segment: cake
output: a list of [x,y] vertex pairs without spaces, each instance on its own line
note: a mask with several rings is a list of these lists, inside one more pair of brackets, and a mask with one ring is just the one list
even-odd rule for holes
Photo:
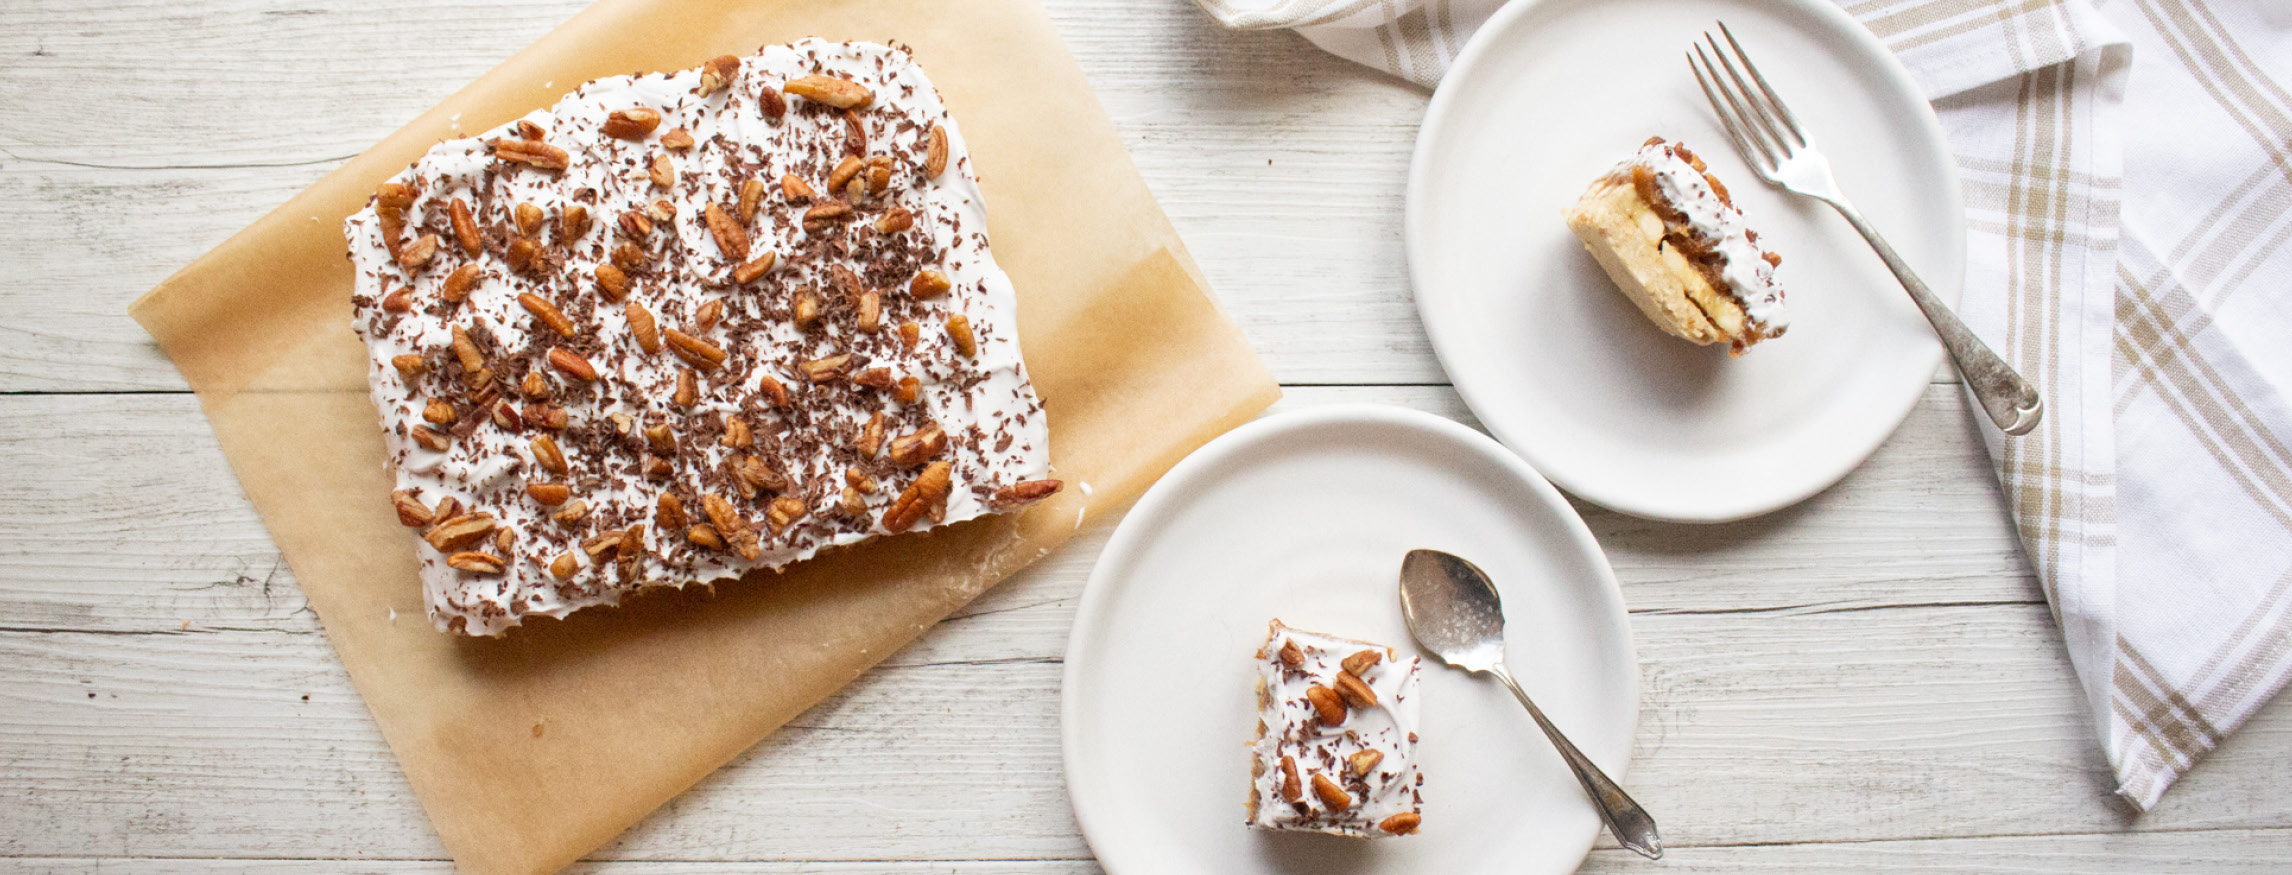
[[1418,659],[1372,643],[1295,629],[1273,620],[1267,640],[1257,653],[1259,723],[1253,749],[1252,787],[1247,802],[1247,825],[1268,830],[1306,831],[1358,837],[1406,835],[1416,832],[1421,820],[1421,778],[1416,758],[1418,716]]
[[1045,415],[1020,357],[1013,286],[989,253],[982,197],[960,134],[928,78],[906,51],[881,45],[807,40],[678,72],[601,78],[526,116],[476,137],[441,142],[388,182],[344,226],[355,277],[353,328],[365,342],[399,521],[421,533],[416,549],[429,616],[443,631],[495,636],[533,616],[559,617],[651,587],[701,584],[804,560],[824,549],[1009,511],[1052,494]]
[[1726,187],[1709,174],[1705,162],[1682,145],[1656,137],[1591,184],[1580,198],[1563,212],[1568,225],[1624,295],[1664,332],[1698,344],[1728,343],[1731,355],[1740,355],[1759,342],[1781,336],[1788,326],[1783,291],[1773,276],[1781,257],[1765,249],[1732,202]]

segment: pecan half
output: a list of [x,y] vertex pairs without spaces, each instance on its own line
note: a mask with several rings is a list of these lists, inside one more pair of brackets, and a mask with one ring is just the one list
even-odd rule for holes
[[487,513],[469,513],[459,515],[436,524],[424,534],[425,541],[441,552],[457,550],[474,543],[488,535],[495,529],[496,519]]
[[552,367],[576,379],[586,382],[598,380],[599,374],[592,364],[584,357],[568,349],[561,347],[555,347],[548,352],[548,360]]
[[961,314],[956,314],[948,317],[946,324],[947,331],[958,352],[965,357],[974,357],[977,352],[976,339],[966,316]]
[[754,221],[767,186],[761,179],[751,177],[742,182],[736,205],[738,217],[743,225]]
[[1329,810],[1338,811],[1349,809],[1353,804],[1352,797],[1336,783],[1323,774],[1314,773],[1311,782],[1314,793]]
[[609,114],[602,127],[603,132],[611,137],[634,140],[643,138],[651,134],[663,120],[659,111],[643,107],[633,107],[628,109],[616,110]]
[[475,256],[482,252],[483,239],[469,205],[461,199],[455,198],[449,202],[450,225],[460,246],[466,255]]
[[1374,649],[1364,649],[1344,658],[1341,665],[1345,671],[1357,677],[1365,675],[1367,669],[1379,663],[1383,658],[1382,652]]
[[777,257],[776,252],[767,249],[763,254],[754,259],[736,266],[732,273],[732,279],[737,284],[746,284],[754,281],[770,271],[776,263]]
[[1063,486],[1063,481],[1056,479],[1038,479],[1015,483],[997,490],[991,502],[998,506],[1006,506],[1037,502],[1059,492]]
[[721,55],[706,62],[702,68],[697,93],[702,96],[710,95],[727,88],[737,75],[741,65],[740,59],[732,55]]
[[1334,726],[1342,723],[1346,715],[1346,705],[1337,693],[1317,683],[1308,687],[1306,698],[1324,724]]
[[563,337],[570,339],[577,337],[576,326],[550,301],[532,293],[520,293],[518,300],[522,307],[535,317],[539,321]]
[[719,249],[727,258],[736,262],[747,259],[750,251],[750,241],[747,234],[733,216],[713,201],[705,206],[703,214],[704,220]]
[[873,102],[873,93],[866,87],[850,80],[824,75],[815,74],[787,82],[781,90],[791,94],[841,109],[865,108]]
[[712,371],[723,364],[729,356],[723,349],[673,328],[662,330],[662,335],[674,352],[693,366],[705,371]]
[[1378,824],[1378,828],[1390,834],[1403,835],[1416,833],[1421,823],[1421,815],[1413,812],[1401,812],[1387,817]]
[[609,301],[618,302],[626,297],[630,289],[630,280],[626,272],[610,263],[598,265],[594,271],[594,277],[600,290]]
[[429,525],[435,519],[432,510],[417,498],[411,491],[403,490],[393,493],[392,500],[398,519],[403,527],[420,527]]
[[539,504],[554,507],[564,505],[570,498],[570,488],[564,483],[534,483],[527,486],[527,495]]
[[632,301],[625,306],[624,315],[632,334],[643,351],[649,354],[658,353],[662,346],[661,337],[652,314],[639,303]]
[[1334,682],[1338,693],[1352,708],[1363,709],[1372,708],[1378,706],[1378,700],[1373,690],[1361,679],[1349,672],[1339,672]]
[[412,244],[401,249],[397,257],[397,264],[410,273],[417,271],[428,263],[435,254],[439,246],[439,238],[435,233],[423,235]]
[[934,125],[929,132],[923,169],[927,179],[936,180],[945,170],[949,157],[949,143],[947,134],[942,126]]
[[448,556],[446,562],[452,568],[470,573],[491,575],[503,573],[505,566],[503,560],[490,554],[466,551],[454,553]]
[[539,466],[550,473],[561,476],[569,472],[568,460],[552,437],[545,434],[536,437],[530,442],[529,447]]
[[451,273],[444,282],[440,291],[441,298],[450,303],[458,304],[464,301],[475,288],[482,277],[482,269],[479,264],[472,262],[463,265]]
[[534,139],[516,139],[502,138],[493,142],[495,156],[498,160],[522,164],[540,169],[553,170],[565,170],[569,165],[569,155],[565,150]]
[[924,464],[944,452],[947,445],[946,434],[935,424],[931,424],[915,432],[895,438],[889,444],[889,455],[894,462],[902,467],[914,467]]

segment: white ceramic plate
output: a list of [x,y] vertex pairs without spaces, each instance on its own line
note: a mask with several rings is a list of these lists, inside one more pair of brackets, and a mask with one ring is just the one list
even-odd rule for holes
[[1496,579],[1507,614],[1509,663],[1538,702],[1602,768],[1621,779],[1637,720],[1637,671],[1619,590],[1600,549],[1563,496],[1514,455],[1480,433],[1439,417],[1392,407],[1345,404],[1280,415],[1237,428],[1183,460],[1130,510],[1099,560],[1083,597],[1065,661],[1062,727],[1068,786],[1080,824],[1104,868],[1115,875],[1168,875],[1438,873],[1445,875],[1564,873],[1578,866],[1599,828],[1594,808],[1522,709],[1495,681],[1475,679],[1425,656],[1421,687],[1424,824],[1418,836],[1371,840],[1253,830],[1242,824],[1251,771],[1247,745],[1255,730],[1254,658],[1270,620],[1415,651],[1398,608],[1397,573],[1406,550],[1425,546],[1466,555]]
[[[1900,66],[1872,36],[1826,0],[1514,0],[1473,38],[1431,102],[1412,161],[1406,216],[1408,255],[1419,313],[1446,371],[1483,425],[1552,480],[1576,495],[1628,514],[1675,521],[1719,522],[1767,512],[1806,498],[1838,480],[1875,450],[1908,413],[1936,372],[1943,350],[1916,308],[1865,242],[1827,206],[1770,188],[1737,156],[1691,75],[1684,55],[1714,21],[1724,19],[1831,158],[1841,186],[1943,300],[1956,302],[1962,276],[1964,235],[1958,182],[1937,121]],[[1730,361],[1723,346],[1698,347],[1662,334],[1620,295],[1559,216],[1590,182],[1654,134],[1684,142],[1704,158],[1782,262],[1791,325],[1787,334]]]

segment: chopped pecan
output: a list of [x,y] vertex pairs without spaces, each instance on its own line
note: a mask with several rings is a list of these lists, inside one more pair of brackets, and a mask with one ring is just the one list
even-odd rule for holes
[[430,261],[437,251],[439,244],[439,237],[435,233],[422,235],[412,245],[402,248],[397,257],[398,265],[410,273],[418,271]]
[[911,468],[924,464],[944,452],[947,446],[947,438],[943,430],[935,424],[930,424],[915,432],[891,439],[888,450],[889,457],[898,465]]
[[746,284],[754,281],[770,271],[777,261],[776,252],[768,250],[756,258],[736,266],[731,274],[735,284]]
[[529,443],[529,448],[539,466],[550,473],[561,476],[568,474],[569,466],[567,458],[552,437],[546,434],[537,436]]
[[682,151],[691,149],[697,144],[690,132],[682,128],[675,128],[662,135],[661,143],[664,148],[674,151]]
[[533,203],[521,203],[516,205],[512,212],[514,222],[521,235],[528,237],[535,237],[539,235],[546,219],[544,211]]
[[618,302],[626,297],[630,288],[630,280],[626,272],[610,263],[604,263],[597,266],[594,271],[594,276],[600,290],[609,301]]
[[738,218],[743,225],[754,221],[767,186],[760,178],[750,177],[742,182],[736,205]]
[[457,550],[476,542],[494,531],[496,520],[492,515],[484,513],[469,513],[455,516],[435,525],[424,534],[425,541],[441,552]]
[[535,483],[527,485],[527,495],[537,503],[547,506],[554,507],[564,505],[570,498],[570,488],[564,483]]
[[887,531],[897,533],[909,530],[927,514],[943,509],[952,485],[951,480],[952,464],[940,460],[927,466],[893,503],[884,516],[883,525]]

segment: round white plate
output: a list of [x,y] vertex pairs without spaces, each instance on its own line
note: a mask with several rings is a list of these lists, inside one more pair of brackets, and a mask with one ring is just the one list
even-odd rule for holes
[[[1943,350],[1911,301],[1863,240],[1826,205],[1769,187],[1737,156],[1683,58],[1705,30],[1724,20],[1831,159],[1841,186],[1944,301],[1956,302],[1965,259],[1959,185],[1938,123],[1901,67],[1869,33],[1826,0],[1514,0],[1475,35],[1431,101],[1412,160],[1405,224],[1412,281],[1420,316],[1447,373],[1486,428],[1569,492],[1618,511],[1663,520],[1717,522],[1759,514],[1797,502],[1836,482],[1877,448],[1908,413],[1936,372]],[[1592,181],[1654,134],[1685,143],[1701,155],[1775,252],[1791,318],[1788,333],[1730,361],[1724,346],[1698,347],[1663,334],[1617,291],[1559,216]]]
[[1582,861],[1600,824],[1579,786],[1518,704],[1494,680],[1476,679],[1425,656],[1421,685],[1424,822],[1420,835],[1372,840],[1252,830],[1243,824],[1255,727],[1255,654],[1273,618],[1309,630],[1377,641],[1417,654],[1398,609],[1397,574],[1406,550],[1425,546],[1466,555],[1495,578],[1508,616],[1508,660],[1540,705],[1605,770],[1621,779],[1637,721],[1637,670],[1618,586],[1597,544],[1563,496],[1514,455],[1480,433],[1439,417],[1392,407],[1345,404],[1286,414],[1247,424],[1195,451],[1155,485],[1126,516],[1096,565],[1080,606],[1065,660],[1062,731],[1069,790],[1080,824],[1104,868],[1115,875],[1227,875],[1231,873],[1441,873],[1445,875],[1565,873]]

